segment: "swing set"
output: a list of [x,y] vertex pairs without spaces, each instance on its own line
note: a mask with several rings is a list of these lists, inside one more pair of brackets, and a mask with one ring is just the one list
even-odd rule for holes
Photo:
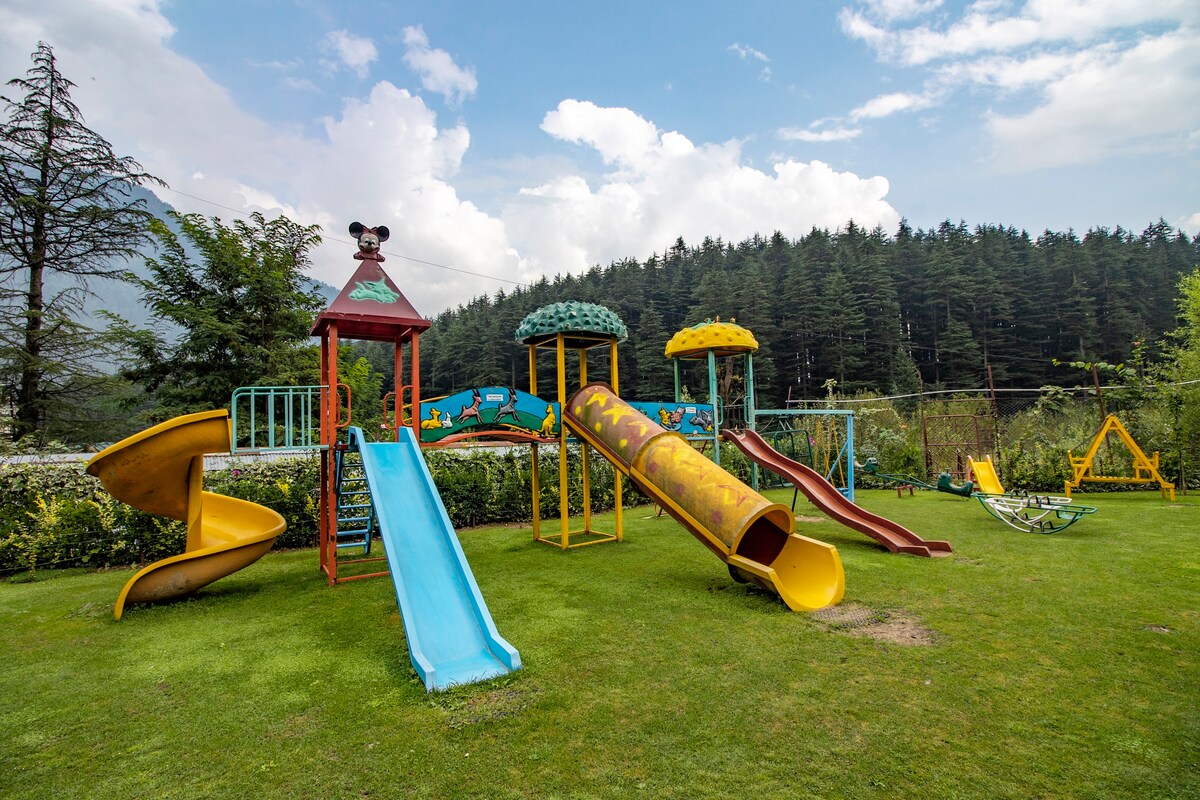
[[[1148,457],[1116,416],[1109,413],[1083,456],[1078,458],[1068,449],[1068,455],[1074,476],[1065,482],[1065,494],[1069,498],[1073,489],[1079,489],[1082,483],[1103,483],[1136,485],[1157,484],[1164,499],[1175,500],[1174,484],[1165,480],[1159,472],[1159,451]],[[1133,476],[1095,475],[1095,461],[1102,444],[1106,442],[1110,433],[1115,433],[1128,448],[1133,458]]]

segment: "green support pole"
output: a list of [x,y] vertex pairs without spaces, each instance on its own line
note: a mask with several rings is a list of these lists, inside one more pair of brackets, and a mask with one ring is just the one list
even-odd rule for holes
[[[752,359],[752,353],[748,352],[745,355],[746,381],[745,418],[747,428],[751,430],[755,429],[754,413],[755,403],[753,366]],[[757,462],[752,462],[751,486],[756,492],[759,488],[759,468]]]
[[713,432],[714,454],[714,464],[721,465],[719,440],[720,440],[721,415],[718,402],[715,351],[708,349],[709,401],[713,408],[713,419],[714,423]]

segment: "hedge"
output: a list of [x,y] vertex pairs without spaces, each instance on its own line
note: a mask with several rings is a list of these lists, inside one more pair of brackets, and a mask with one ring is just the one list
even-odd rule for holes
[[[0,465],[0,574],[47,568],[78,566],[97,568],[148,563],[183,551],[186,540],[185,524],[139,511],[113,499],[96,479],[85,473],[85,461]],[[480,449],[425,452],[425,456],[452,523],[457,528],[488,524],[529,522],[532,517],[531,481],[532,451],[524,447],[506,451]],[[318,507],[320,456],[315,453],[273,460],[247,459],[230,467],[205,472],[205,489],[259,503],[278,511],[288,522],[288,530],[276,540],[276,548],[312,547],[318,543]],[[540,506],[543,519],[559,516],[558,450],[541,447],[539,455],[541,484]],[[613,508],[613,467],[592,453],[590,487],[593,510],[602,511]],[[569,461],[572,469],[568,506],[572,514],[582,513],[582,486],[577,448]],[[623,501],[627,506],[647,502],[629,482],[623,481]]]

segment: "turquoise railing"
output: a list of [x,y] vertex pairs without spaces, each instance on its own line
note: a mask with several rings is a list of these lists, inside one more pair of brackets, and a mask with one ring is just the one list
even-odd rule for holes
[[235,389],[231,400],[232,452],[258,452],[280,449],[320,449],[320,415],[322,394],[328,390],[327,386],[252,386]]

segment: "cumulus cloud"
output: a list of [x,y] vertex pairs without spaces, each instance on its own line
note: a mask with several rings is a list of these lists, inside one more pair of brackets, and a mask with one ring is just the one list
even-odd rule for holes
[[405,63],[418,74],[425,89],[442,94],[448,103],[453,106],[461,105],[464,99],[475,94],[478,84],[473,68],[461,68],[446,51],[430,47],[428,37],[420,26],[404,28]]
[[1128,51],[1113,54],[1098,52],[1078,61],[1072,69],[1046,86],[1044,101],[1032,111],[1016,115],[989,114],[986,126],[994,141],[996,163],[1010,169],[1030,169],[1054,165],[1090,163],[1118,153],[1180,151],[1188,149],[1190,136],[1200,128],[1200,34],[1176,32],[1146,39]]
[[993,163],[1003,170],[1023,170],[1093,162],[1121,152],[1184,152],[1200,121],[1200,6],[1192,0],[1031,0],[1018,4],[980,0],[967,6],[958,17],[943,13],[920,23],[905,22],[931,9],[919,0],[876,0],[842,10],[839,17],[844,33],[867,44],[883,61],[924,70],[924,84],[919,92],[900,92],[879,96],[848,112],[849,119],[856,122],[952,102],[955,91],[965,90],[999,104],[1021,105],[1019,114],[992,106],[978,122],[993,144]]
[[894,227],[900,217],[885,199],[889,187],[885,177],[862,178],[849,172],[840,172],[817,160],[807,163],[789,159],[775,163],[769,173],[745,165],[739,142],[695,145],[679,131],[661,132],[653,123],[624,108],[603,108],[588,102],[565,100],[543,120],[543,130],[559,139],[591,146],[612,169],[591,186],[581,174],[565,174],[540,185],[526,188],[505,210],[505,222],[514,240],[526,244],[532,267],[549,271],[574,271],[623,257],[663,251],[678,235],[694,242],[709,234],[735,241],[758,232],[775,229],[800,235],[814,226],[836,228],[852,218],[864,225]]
[[329,68],[334,71],[344,68],[350,69],[360,78],[367,78],[370,64],[378,59],[378,51],[372,40],[350,33],[344,29],[328,32],[321,42],[320,49],[337,60],[326,59],[323,63]]
[[153,0],[109,0],[104,4],[79,4],[66,0],[10,0],[0,8],[0,75],[23,75],[38,39],[52,42],[63,73],[79,84],[72,94],[90,126],[172,186],[162,198],[181,210],[224,217],[256,210],[323,226],[327,241],[313,253],[314,276],[341,287],[356,265],[347,226],[351,221],[390,226],[387,267],[418,310],[431,316],[470,297],[549,274],[662,251],[679,236],[695,241],[709,234],[733,240],[775,228],[798,237],[813,225],[835,228],[850,220],[892,228],[900,217],[887,202],[888,181],[837,171],[819,161],[780,160],[768,171],[747,166],[739,143],[695,144],[681,131],[664,131],[628,109],[600,107],[587,101],[565,100],[545,115],[541,129],[551,138],[595,151],[606,166],[598,177],[561,162],[551,178],[531,180],[493,216],[461,197],[455,185],[472,138],[466,123],[440,124],[436,112],[411,90],[384,80],[348,98],[312,132],[271,124],[233,101],[227,90],[169,47],[172,30]]

